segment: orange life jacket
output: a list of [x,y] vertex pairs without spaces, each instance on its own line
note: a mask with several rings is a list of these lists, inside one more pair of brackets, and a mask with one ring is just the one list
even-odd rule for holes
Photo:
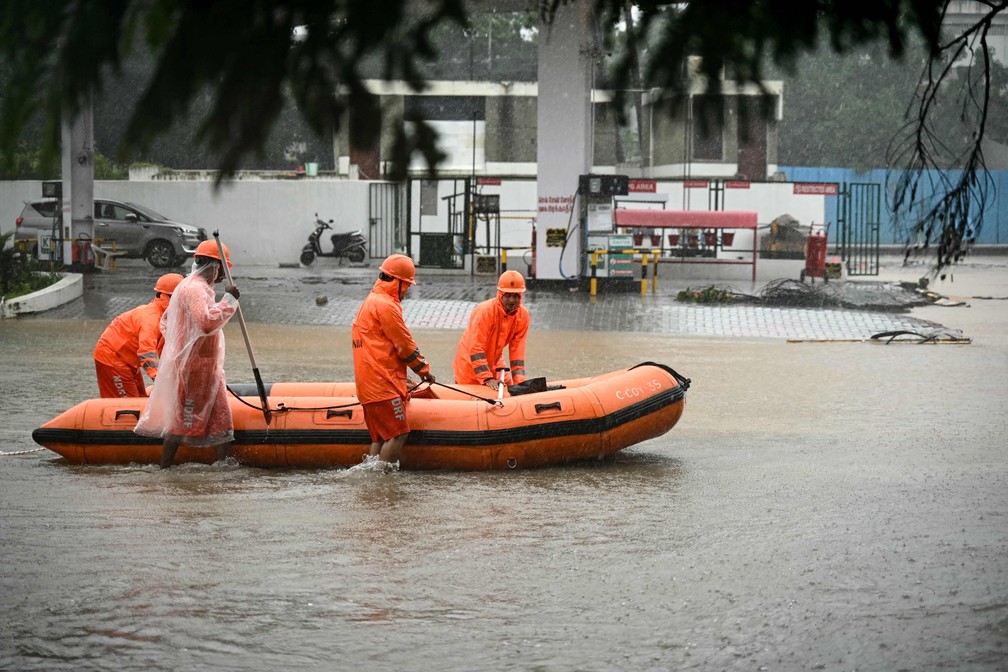
[[520,303],[513,314],[508,315],[501,302],[502,293],[498,292],[498,296],[478,304],[470,316],[469,323],[460,340],[453,363],[453,373],[456,384],[482,384],[498,375],[496,370],[505,366],[503,356],[504,349],[508,348],[511,370],[508,377],[518,384],[526,379],[524,355],[530,320],[529,311]]
[[159,365],[159,359],[164,343],[160,327],[161,318],[169,302],[170,296],[163,296],[154,299],[150,303],[142,305],[118,315],[104,331],[98,341],[93,352],[93,358],[97,361],[110,366],[127,366],[131,371],[136,371],[142,367],[152,381],[156,378]]
[[399,281],[383,281],[379,279],[363,302],[352,323],[352,346],[357,397],[363,403],[369,403],[407,396],[407,381],[406,366],[410,367],[418,376],[424,376],[431,368],[421,354],[404,321],[398,294]]

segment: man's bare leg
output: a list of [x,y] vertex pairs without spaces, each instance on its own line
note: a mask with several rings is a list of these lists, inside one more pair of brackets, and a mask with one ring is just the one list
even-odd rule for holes
[[160,468],[165,469],[172,465],[179,445],[179,441],[175,439],[165,438],[163,442],[162,452],[160,464]]
[[228,457],[228,453],[232,442],[229,442],[222,444],[215,447],[216,453],[216,461],[220,461],[224,460]]
[[405,433],[392,438],[384,442],[381,447],[380,454],[381,460],[390,463],[395,463],[399,461],[402,450],[409,433]]

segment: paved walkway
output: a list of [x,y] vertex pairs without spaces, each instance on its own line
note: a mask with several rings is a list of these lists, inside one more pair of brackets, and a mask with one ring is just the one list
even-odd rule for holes
[[[736,304],[700,305],[676,301],[676,295],[683,287],[660,280],[658,292],[643,297],[637,292],[601,294],[593,300],[588,293],[562,289],[530,291],[524,296],[537,330],[627,331],[689,336],[777,338],[817,340],[865,339],[881,332],[899,330],[925,332],[938,326],[913,317],[906,310],[919,299],[893,282],[847,280],[818,286],[833,300],[848,307],[813,308],[777,307],[760,304],[755,298]],[[376,276],[376,268],[316,264],[309,268],[235,267],[235,280],[242,292],[241,301],[246,321],[291,324],[348,326]],[[406,319],[411,328],[463,329],[475,304],[493,295],[495,277],[439,274],[419,270],[419,282],[403,305]],[[120,262],[116,271],[85,275],[84,296],[60,307],[20,319],[88,319],[111,320],[115,315],[148,300],[159,272],[142,261]],[[753,298],[763,287],[747,287],[745,293]],[[705,284],[694,280],[694,288]]]

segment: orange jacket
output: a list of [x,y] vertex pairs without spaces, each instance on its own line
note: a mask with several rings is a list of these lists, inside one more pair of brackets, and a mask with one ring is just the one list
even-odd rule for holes
[[104,331],[98,341],[93,352],[93,357],[96,361],[111,366],[125,366],[134,372],[142,367],[152,381],[156,378],[163,344],[163,339],[160,328],[161,317],[169,303],[170,294],[153,299],[150,303],[142,305],[118,315]]
[[511,369],[509,378],[518,384],[526,379],[524,356],[527,335],[530,325],[530,313],[521,303],[512,315],[507,314],[501,302],[501,292],[496,297],[478,304],[470,316],[469,323],[460,340],[453,363],[454,382],[464,384],[484,384],[487,380],[498,376],[496,369],[504,366],[503,353],[506,346],[508,349]]
[[419,351],[403,319],[402,309],[398,296],[398,281],[386,281],[378,280],[360,307],[352,323],[352,340],[355,380],[358,399],[363,403],[371,403],[399,397],[407,398],[407,381],[406,366],[410,367],[420,377],[429,372],[430,367]]

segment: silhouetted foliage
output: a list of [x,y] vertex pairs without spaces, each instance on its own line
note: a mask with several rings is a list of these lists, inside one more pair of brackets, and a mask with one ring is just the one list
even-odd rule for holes
[[[89,96],[128,73],[129,62],[148,53],[154,64],[149,76],[137,83],[135,102],[124,104],[125,129],[114,150],[114,159],[141,157],[170,129],[189,116],[199,120],[191,134],[193,143],[214,158],[223,178],[267,147],[285,109],[296,109],[307,128],[284,133],[283,137],[327,138],[348,123],[348,111],[367,105],[371,95],[364,81],[372,77],[405,82],[416,92],[424,87],[427,68],[442,52],[465,64],[456,42],[436,37],[457,28],[487,44],[487,78],[500,73],[491,54],[494,21],[469,20],[462,0],[243,0],[111,0],[104,2],[5,0],[0,10],[0,161],[10,167],[38,109],[45,113],[38,134],[43,163],[58,153],[61,113],[75,113]],[[951,71],[946,55],[977,47],[981,69],[989,74],[985,37],[990,21],[945,44],[939,31],[948,0],[813,0],[798,3],[782,0],[739,0],[669,3],[648,0],[633,4],[640,10],[630,28],[640,51],[624,49],[616,55],[608,81],[617,91],[616,109],[628,110],[626,95],[639,87],[663,89],[668,112],[675,114],[688,87],[687,67],[695,56],[710,93],[718,94],[722,80],[760,86],[768,62],[787,69],[823,43],[839,54],[873,43],[884,45],[887,58],[901,58],[914,43],[923,44],[922,55],[932,63],[920,94],[906,152],[892,152],[912,173],[898,188],[910,199],[929,168],[945,165],[926,128]],[[936,206],[916,227],[922,236],[939,240],[939,268],[957,259],[970,242],[972,230],[962,222],[984,192],[979,187],[983,162],[979,148],[986,129],[990,77],[969,78],[979,84],[971,101],[978,113],[973,152],[963,155],[963,181],[950,185],[950,200]],[[386,119],[397,133],[392,160],[395,176],[403,177],[413,152],[421,152],[432,167],[437,159],[436,133],[419,118],[409,125]],[[615,26],[628,11],[627,0],[598,0],[593,4],[602,25]],[[349,128],[358,147],[374,147],[379,125],[360,120]],[[575,0],[540,0],[539,19],[550,25],[560,7]],[[1005,9],[1007,0],[983,4],[992,18]],[[476,40],[469,40],[469,69],[476,76]]]

